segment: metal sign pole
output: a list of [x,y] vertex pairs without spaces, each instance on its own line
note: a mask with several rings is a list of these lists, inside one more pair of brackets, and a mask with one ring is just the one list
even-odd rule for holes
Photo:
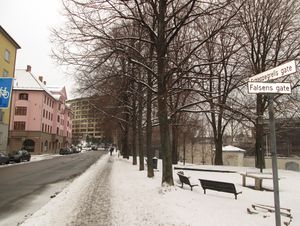
[[275,126],[274,109],[273,102],[274,96],[275,95],[272,94],[268,95],[269,99],[269,104],[268,108],[269,112],[269,118],[270,138],[270,142],[272,158],[272,163],[273,183],[274,194],[275,214],[276,226],[281,226],[280,205],[279,193],[278,176],[277,158],[276,143]]

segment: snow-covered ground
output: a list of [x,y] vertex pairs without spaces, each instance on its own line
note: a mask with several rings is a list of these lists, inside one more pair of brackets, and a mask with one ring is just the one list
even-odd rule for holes
[[[242,179],[240,173],[224,173],[184,170],[185,175],[189,175],[192,183],[199,184],[198,178],[225,181],[235,183],[237,190],[242,191],[236,201],[233,194],[208,190],[205,195],[201,186],[194,187],[192,192],[188,186],[180,187],[176,169],[174,175],[175,187],[161,187],[161,161],[158,165],[159,170],[155,171],[155,178],[147,178],[147,171],[139,171],[138,166],[133,166],[130,160],[119,158],[115,155],[111,156],[107,154],[98,161],[43,207],[26,220],[23,224],[32,226],[37,225],[72,225],[72,220],[80,211],[79,205],[83,205],[82,198],[93,186],[97,186],[95,180],[100,171],[106,166],[109,161],[113,160],[111,175],[111,197],[112,201],[111,212],[112,225],[128,225],[132,226],[139,225],[160,225],[167,226],[171,225],[180,226],[189,225],[196,226],[200,225],[215,226],[275,226],[275,213],[260,211],[256,214],[248,214],[246,209],[255,203],[273,205],[274,201],[273,192],[256,190],[246,187],[242,187]],[[300,183],[300,173],[291,171],[279,170],[280,183],[279,181],[281,207],[290,208],[293,218],[290,225],[296,226],[300,225],[300,195],[299,191]],[[189,167],[205,169],[214,169],[231,170],[239,172],[259,172],[254,168],[233,167],[217,166],[194,166]],[[263,181],[263,187],[272,189],[272,180]],[[254,185],[254,181],[247,179],[247,185]],[[282,222],[290,220],[289,218],[282,216]],[[269,169],[264,171],[271,172]],[[99,209],[101,204],[99,201]]]

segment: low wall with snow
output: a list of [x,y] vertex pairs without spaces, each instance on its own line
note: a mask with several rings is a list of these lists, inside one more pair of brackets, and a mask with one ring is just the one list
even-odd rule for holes
[[[278,168],[281,169],[297,171],[300,171],[300,158],[298,157],[278,157],[277,160]],[[255,167],[255,158],[253,157],[244,157],[244,164],[242,164],[246,167]],[[266,168],[272,168],[272,158],[270,157],[265,157]]]

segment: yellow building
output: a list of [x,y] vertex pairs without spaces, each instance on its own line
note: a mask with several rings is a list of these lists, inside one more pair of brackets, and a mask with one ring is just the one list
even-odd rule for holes
[[[16,60],[17,49],[20,49],[20,47],[14,39],[4,30],[2,26],[0,26],[0,77],[14,77],[14,75]],[[10,107],[5,109],[0,109],[0,151],[6,151],[7,146],[8,132],[10,116]]]

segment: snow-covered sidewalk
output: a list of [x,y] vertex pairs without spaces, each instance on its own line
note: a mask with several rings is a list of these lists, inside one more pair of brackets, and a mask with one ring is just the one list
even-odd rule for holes
[[[217,226],[275,226],[275,214],[260,210],[257,214],[249,215],[246,210],[254,203],[273,205],[273,192],[265,191],[259,191],[246,187],[242,187],[242,180],[239,173],[223,173],[185,170],[185,174],[191,177],[192,182],[199,184],[198,178],[226,181],[235,183],[237,189],[243,192],[236,201],[233,194],[208,190],[206,196],[203,192],[201,186],[195,187],[192,192],[189,187],[180,188],[176,171],[174,171],[174,180],[176,185],[172,187],[161,187],[161,170],[155,171],[155,178],[147,178],[147,171],[139,171],[137,166],[133,166],[131,160],[119,158],[115,155],[111,156],[107,154],[98,161],[47,204],[25,221],[23,225],[52,225],[113,225],[117,226],[128,225],[132,226],[145,225],[173,225],[177,226],[190,225],[196,226],[200,225]],[[299,189],[300,183],[300,172],[279,170],[280,182],[280,193],[281,207],[291,208],[293,218],[290,226],[300,225],[300,211],[299,207],[300,199]],[[231,167],[220,166],[216,168],[241,172],[258,170],[253,168]],[[272,188],[271,180],[263,181],[263,187]],[[189,166],[193,167],[210,168],[213,166]],[[157,169],[162,169],[160,161]],[[282,221],[287,221],[287,217],[282,217]],[[247,185],[253,182],[247,180]],[[103,179],[104,184],[99,181]]]

